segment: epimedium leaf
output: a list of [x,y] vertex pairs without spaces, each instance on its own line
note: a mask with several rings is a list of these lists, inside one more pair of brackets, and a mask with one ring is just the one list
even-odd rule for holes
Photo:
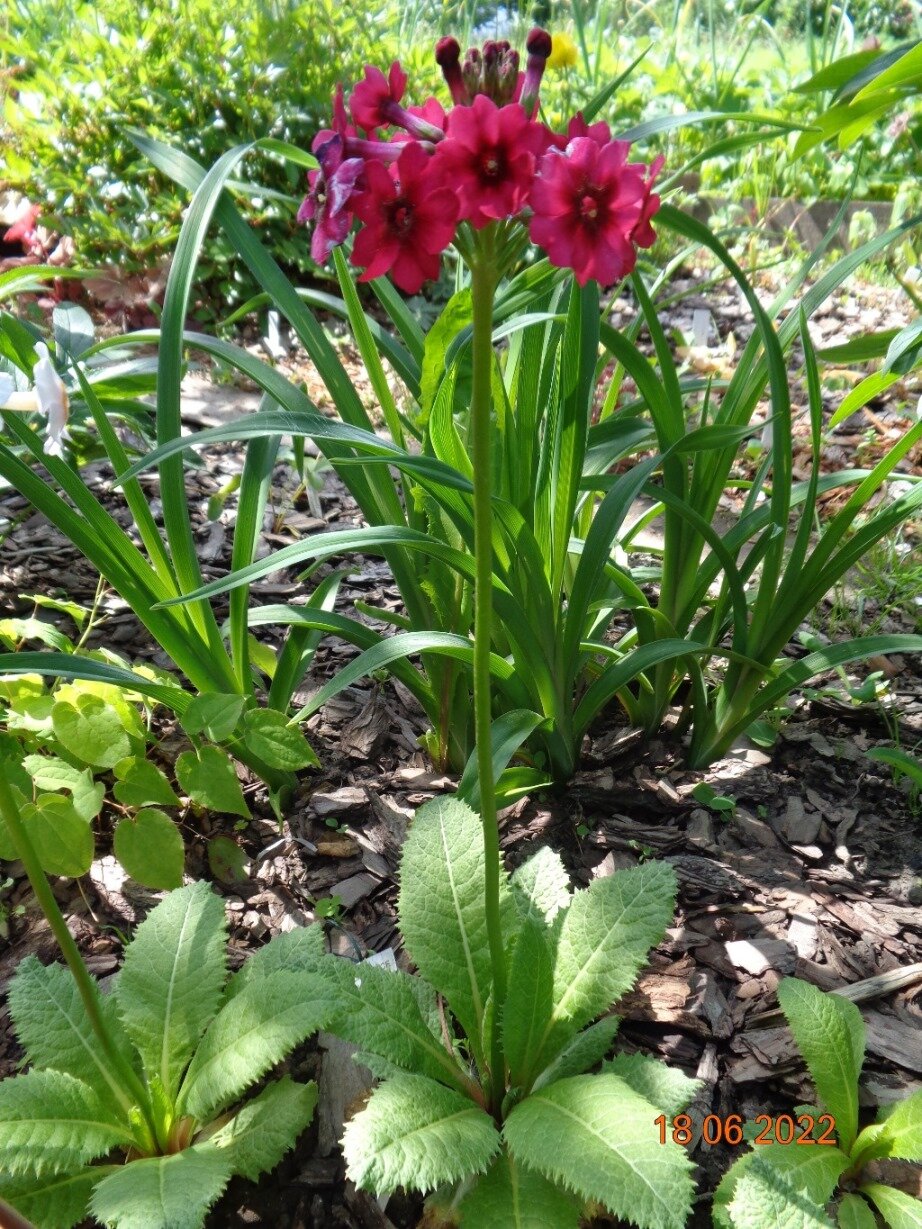
[[347,960],[331,958],[322,965],[335,1006],[331,1026],[340,1037],[394,1065],[463,1091],[470,1082],[435,1030],[435,994],[420,978],[364,963],[359,965]]
[[614,1075],[582,1075],[559,1081],[529,1096],[511,1111],[504,1126],[504,1137],[512,1158],[588,1200],[598,1201],[615,1216],[622,1216],[644,1229],[683,1229],[694,1193],[690,1174],[692,1163],[681,1147],[669,1141],[660,1145],[654,1124],[657,1108]]
[[42,1229],[71,1229],[86,1218],[90,1196],[94,1186],[107,1171],[101,1167],[80,1167],[76,1172],[0,1181],[0,1196],[25,1217],[42,1225]]
[[922,1201],[903,1191],[890,1186],[876,1183],[863,1184],[859,1189],[874,1203],[889,1229],[922,1229]]
[[122,805],[135,807],[152,806],[180,806],[180,800],[170,786],[167,777],[157,766],[142,756],[130,756],[114,764],[113,772],[116,779],[113,788],[113,796]]
[[876,1219],[867,1202],[858,1195],[851,1193],[846,1193],[840,1201],[837,1210],[837,1223],[838,1229],[876,1229]]
[[440,1185],[485,1171],[500,1147],[500,1137],[492,1118],[470,1099],[422,1076],[402,1074],[375,1088],[365,1109],[348,1123],[342,1142],[349,1175],[358,1186],[386,1195],[402,1186],[426,1192]]
[[131,740],[116,709],[99,697],[91,694],[82,694],[75,697],[76,703],[61,700],[54,704],[51,712],[54,734],[63,747],[81,761],[99,768],[110,768],[131,753]]
[[507,994],[502,1017],[503,1048],[509,1068],[511,1086],[524,1086],[528,1081],[531,1059],[541,1043],[553,1005],[554,979],[553,956],[547,928],[543,921],[532,917],[524,921],[513,951],[508,981]]
[[225,935],[225,916],[222,902],[203,881],[172,891],[141,923],[125,952],[123,967],[116,986],[117,1003],[125,1028],[140,1054],[148,1076],[158,1076],[168,1097],[175,1096],[179,1081],[201,1037],[217,1011],[226,974]]
[[223,1191],[231,1175],[231,1157],[217,1150],[205,1147],[192,1147],[172,1155],[139,1159],[121,1167],[103,1179],[96,1188],[91,1199],[91,1214],[109,1229],[202,1229],[206,1213]]
[[230,1161],[232,1172],[253,1181],[276,1166],[311,1121],[317,1101],[317,1087],[316,1083],[298,1084],[286,1076],[271,1084],[245,1106],[200,1148],[216,1148]]
[[248,749],[270,767],[289,771],[319,766],[318,757],[299,728],[289,724],[285,715],[277,710],[267,709],[252,709],[245,714],[243,724],[243,741]]
[[232,761],[226,753],[214,746],[204,746],[197,750],[184,752],[177,758],[175,771],[177,780],[182,788],[196,804],[215,811],[239,815],[245,818],[250,816]]
[[245,700],[241,694],[205,693],[196,697],[190,704],[182,718],[182,724],[187,733],[193,736],[204,733],[210,738],[219,742],[231,737],[237,726],[244,708]]
[[569,878],[559,854],[549,846],[544,846],[513,872],[510,880],[515,901],[523,920],[533,917],[541,917],[548,926],[560,911],[569,904],[572,896]]
[[66,1073],[52,1070],[35,1070],[0,1081],[0,1145],[5,1173],[13,1177],[68,1172],[106,1153],[116,1144],[133,1142],[131,1134],[88,1084]]
[[566,1191],[538,1173],[518,1166],[504,1150],[484,1176],[478,1179],[469,1194],[465,1196],[459,1207],[462,1229],[578,1229],[582,1205]]
[[475,1049],[481,1044],[483,1016],[493,986],[484,908],[485,872],[480,821],[470,808],[455,798],[436,798],[419,809],[409,830],[402,856],[399,907],[401,930],[408,950],[422,977],[444,995]]
[[113,849],[115,856],[131,877],[147,888],[169,890],[182,886],[185,852],[182,837],[174,821],[162,810],[146,807],[132,816],[122,818],[116,826],[113,838]]
[[209,867],[214,878],[226,885],[245,884],[249,879],[249,860],[245,852],[237,842],[229,836],[220,835],[210,839],[207,843],[207,852]]
[[41,790],[68,790],[71,794],[74,808],[80,816],[88,822],[99,814],[105,795],[105,786],[101,783],[96,783],[89,769],[79,769],[55,756],[30,755],[23,757],[22,766],[30,775],[36,787]]
[[79,878],[88,871],[92,863],[94,848],[93,832],[89,822],[76,809],[71,799],[61,794],[40,794],[34,803],[26,802],[21,808],[22,822],[43,868],[48,874]]
[[819,1100],[835,1120],[837,1137],[844,1151],[850,1151],[856,1137],[858,1122],[858,1081],[864,1057],[865,1029],[859,1009],[842,996],[825,994],[809,983],[786,977],[778,986],[778,1000],[813,1079]]
[[330,1004],[322,995],[323,986],[320,978],[305,972],[294,973],[284,970],[254,979],[221,1008],[208,1027],[197,1048],[183,1080],[177,1103],[177,1112],[188,1113],[201,1122],[207,1121],[231,1103],[306,1037],[326,1024],[330,1014]]
[[242,966],[229,980],[224,995],[225,1001],[232,999],[253,981],[283,970],[294,972],[316,971],[325,957],[325,943],[323,927],[319,924],[296,927],[292,930],[277,935],[251,955]]
[[553,1062],[538,1077],[532,1086],[535,1091],[557,1081],[587,1072],[604,1058],[608,1052],[620,1026],[621,1018],[613,1014],[602,1018],[579,1033],[569,1042]]
[[678,1114],[692,1099],[700,1085],[699,1081],[689,1078],[680,1070],[667,1066],[664,1062],[636,1053],[618,1055],[603,1064],[603,1073],[617,1076],[668,1117]]
[[[131,1101],[111,1072],[109,1060],[101,1050],[76,983],[69,970],[59,964],[43,965],[31,954],[22,960],[10,982],[9,1005],[17,1037],[30,1062],[37,1068],[50,1068],[64,1072],[91,1086],[103,1102],[114,1112],[130,1109]],[[130,1045],[117,1014],[114,996],[97,995],[98,1007],[111,1036],[126,1058],[130,1055]]]
[[561,916],[554,965],[554,1005],[539,1049],[535,1051],[534,1072],[548,1066],[576,1032],[616,1001],[631,987],[640,968],[646,962],[649,948],[661,938],[672,916],[675,892],[675,872],[666,862],[651,862],[595,881],[589,888],[575,893],[571,903]]

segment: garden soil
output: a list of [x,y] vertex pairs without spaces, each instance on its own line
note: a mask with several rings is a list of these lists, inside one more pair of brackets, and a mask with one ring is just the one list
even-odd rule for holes
[[[680,741],[668,732],[643,745],[613,711],[587,737],[580,772],[565,790],[523,800],[501,814],[502,848],[511,869],[545,843],[558,849],[578,887],[649,858],[668,859],[680,882],[676,918],[633,991],[614,1008],[623,1020],[617,1045],[661,1057],[702,1082],[690,1112],[699,1124],[706,1114],[776,1115],[812,1100],[804,1069],[777,1009],[776,986],[788,974],[846,993],[860,1005],[869,1036],[860,1097],[869,1121],[878,1106],[922,1088],[922,807],[894,783],[887,768],[866,758],[868,748],[895,740],[910,749],[922,741],[922,678],[918,661],[905,657],[870,663],[884,674],[888,693],[877,705],[856,706],[835,674],[796,699],[773,748],[741,744],[703,774],[682,768]],[[434,769],[418,745],[426,721],[400,684],[367,680],[343,691],[306,728],[323,768],[302,776],[300,789],[280,828],[258,781],[243,779],[254,818],[248,824],[188,811],[183,822],[189,876],[209,878],[226,903],[235,966],[271,935],[314,921],[318,902],[336,902],[326,924],[330,949],[351,960],[391,948],[400,967],[410,968],[396,929],[396,884],[402,840],[415,807],[456,784]],[[208,1229],[267,1226],[277,1229],[412,1229],[422,1215],[419,1201],[396,1196],[384,1207],[347,1183],[335,1138],[369,1086],[343,1045],[323,1036],[292,1054],[283,1069],[321,1082],[322,1106],[315,1122],[275,1172],[256,1185],[235,1179],[208,1219]],[[39,593],[92,602],[98,578],[73,549],[16,494],[0,495],[7,531],[0,547],[0,610],[4,616],[34,611],[27,595]],[[103,982],[117,970],[125,937],[158,898],[127,881],[110,855],[105,821],[92,871],[80,881],[56,881],[55,890],[89,964]],[[15,1072],[21,1059],[4,1001],[7,981],[24,954],[54,960],[56,949],[19,866],[12,865],[0,943],[0,1078]],[[357,510],[331,475],[313,508],[299,495],[292,470],[283,462],[276,470],[262,548],[264,554],[314,531],[356,524]],[[189,496],[206,579],[228,569],[234,500],[214,522],[206,517],[207,501],[240,469],[240,452],[229,446],[208,452],[205,467],[188,471]],[[859,447],[872,454],[899,430],[911,389],[874,406],[828,441],[824,466],[853,464]],[[714,331],[689,348],[689,364],[732,364],[731,336],[744,341],[745,314],[713,289],[684,305],[690,331],[695,311],[707,310]],[[166,663],[118,595],[103,592],[94,639],[136,662]],[[342,590],[344,609],[356,601],[397,612],[400,598],[382,561],[359,556]],[[738,1150],[708,1144],[698,1135],[691,1148],[700,1192],[693,1225],[709,1225],[710,1194]],[[842,302],[825,337],[888,325],[894,315],[876,291]],[[241,407],[235,394],[190,386],[202,405],[187,412],[190,426],[208,424]],[[325,641],[303,688],[304,699],[355,653],[348,645]],[[275,573],[253,588],[253,602],[297,601],[305,589],[292,571]],[[884,630],[912,631],[919,609],[878,600],[863,612]],[[160,723],[156,755],[169,767],[185,745],[180,729]],[[105,465],[92,465],[85,476],[94,493],[116,509]],[[887,1178],[922,1198],[921,1168],[905,1165]],[[725,811],[702,806],[692,794],[702,780],[734,805]],[[321,402],[318,381],[300,356],[283,361]],[[230,837],[240,857],[218,857],[211,840]],[[156,478],[143,478],[157,513]],[[825,615],[842,618],[843,593]]]

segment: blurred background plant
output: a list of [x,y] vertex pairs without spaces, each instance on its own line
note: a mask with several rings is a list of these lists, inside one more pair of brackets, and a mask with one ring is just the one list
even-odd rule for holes
[[[119,275],[127,297],[133,275],[153,279],[174,248],[186,201],[137,151],[124,133],[129,126],[172,138],[208,166],[233,145],[269,136],[307,148],[328,111],[336,80],[356,77],[369,54],[382,61],[389,57],[391,24],[375,20],[350,0],[243,0],[228,9],[196,0],[123,4],[115,0],[93,2],[9,0],[0,19],[0,94],[6,95],[0,120],[0,187],[24,195],[39,207],[43,223],[74,237],[76,262],[85,268],[105,264],[110,301],[116,301]],[[313,267],[293,214],[303,193],[304,171],[292,163],[271,159],[262,166],[259,192],[242,187],[237,193],[249,221],[263,233],[285,267],[302,274]],[[235,267],[233,249],[217,234],[204,255],[203,280],[193,314],[210,318],[248,293],[245,275]]]

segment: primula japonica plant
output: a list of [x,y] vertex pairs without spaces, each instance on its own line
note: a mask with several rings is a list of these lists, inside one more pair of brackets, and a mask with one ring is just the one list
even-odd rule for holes
[[31,1070],[0,1082],[0,1218],[4,1200],[43,1229],[70,1229],[91,1214],[109,1229],[201,1229],[206,1213],[234,1173],[253,1179],[275,1166],[312,1118],[317,1087],[281,1078],[241,1105],[247,1090],[329,1017],[329,1004],[317,972],[324,948],[322,928],[306,928],[274,939],[228,980],[223,902],[203,882],[175,890],[148,915],[127,947],[113,990],[103,996],[86,968],[51,891],[10,787],[0,774],[0,813],[69,967],[44,966],[31,956],[21,963],[10,985],[10,1014]]
[[799,1107],[794,1115],[764,1120],[752,1151],[739,1158],[725,1176],[715,1195],[714,1220],[719,1229],[774,1229],[778,1224],[795,1223],[816,1227],[837,1225],[841,1229],[874,1229],[877,1213],[890,1229],[914,1229],[922,1223],[922,1200],[889,1183],[886,1161],[922,1162],[922,1091],[880,1109],[874,1122],[861,1129],[859,1119],[859,1079],[865,1051],[865,1026],[857,1006],[839,995],[825,994],[808,983],[786,978],[778,987],[779,1003],[814,1082],[818,1106]]
[[[304,718],[359,677],[386,667],[410,689],[434,726],[428,746],[436,762],[466,772],[464,793],[474,803],[472,682],[476,641],[491,670],[497,772],[518,752],[525,762],[503,772],[499,793],[504,800],[572,775],[591,722],[614,700],[647,735],[659,729],[670,707],[680,703],[689,764],[707,765],[811,675],[875,654],[922,648],[920,637],[860,637],[792,661],[782,656],[791,637],[842,575],[922,501],[922,485],[867,511],[922,433],[915,424],[871,471],[821,472],[822,400],[805,320],[852,271],[911,224],[846,255],[789,310],[820,249],[767,310],[726,249],[703,225],[656,200],[656,165],[641,166],[603,123],[575,117],[564,134],[551,133],[533,117],[547,36],[535,31],[521,78],[511,49],[496,43],[462,57],[453,39],[436,49],[454,106],[406,105],[404,73],[369,68],[348,98],[337,93],[332,126],[314,141],[318,164],[300,216],[313,224],[311,247],[317,260],[332,255],[343,297],[293,289],[223,192],[243,148],[231,152],[206,175],[185,155],[137,137],[157,165],[197,192],[174,261],[175,304],[188,302],[199,244],[213,213],[315,362],[342,422],[321,416],[302,390],[237,346],[183,330],[176,310],[164,311],[161,396],[174,405],[184,346],[197,346],[249,375],[279,407],[183,438],[172,417],[158,449],[122,478],[213,440],[248,439],[253,449],[283,433],[314,438],[360,506],[367,527],[317,534],[168,603],[194,602],[229,588],[233,594],[273,570],[354,552],[383,554],[401,591],[405,612],[371,612],[398,632],[389,636],[311,596],[310,607],[273,605],[250,613],[250,623],[273,622],[342,636],[363,650],[297,714]],[[680,369],[655,309],[656,283],[635,267],[638,246],[651,243],[653,219],[721,260],[746,298],[756,326],[729,381],[702,381]],[[391,438],[380,435],[309,305],[339,311],[351,325]],[[803,336],[814,466],[807,481],[793,483],[792,410],[784,355]],[[444,245],[460,260],[459,289],[425,334],[391,284],[417,291],[437,270]],[[627,554],[646,521],[635,509],[641,494],[655,501],[648,518],[662,517],[664,543],[656,567],[631,568]],[[622,333],[603,319],[598,284],[627,276],[638,306],[637,319]],[[493,611],[489,647],[476,635],[475,576],[483,593],[490,561]],[[362,310],[349,260],[358,266],[394,326],[392,332]],[[814,535],[820,499],[834,485],[854,488],[839,512]],[[742,489],[739,522],[727,533],[715,523],[727,487]],[[741,451],[753,435],[771,437],[750,478],[737,478]],[[655,353],[648,359],[635,344],[645,325]],[[493,495],[489,561],[485,549],[487,495]],[[548,259],[524,261],[530,240]]]

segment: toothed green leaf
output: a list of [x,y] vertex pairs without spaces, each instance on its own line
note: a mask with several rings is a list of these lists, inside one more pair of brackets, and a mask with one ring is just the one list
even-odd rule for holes
[[778,1000],[813,1079],[819,1101],[835,1120],[837,1137],[844,1151],[849,1151],[856,1138],[858,1120],[858,1081],[864,1057],[865,1027],[858,1007],[841,996],[826,994],[808,983],[787,977],[778,986]]
[[96,1188],[91,1199],[91,1213],[109,1229],[202,1229],[206,1213],[223,1191],[231,1175],[230,1157],[214,1149],[192,1147],[171,1156],[147,1158],[134,1161],[106,1177]]
[[548,846],[540,849],[512,874],[511,883],[515,900],[523,919],[531,917],[539,918],[549,925],[560,910],[569,904],[571,897],[570,881],[559,854]]
[[837,1223],[838,1229],[876,1229],[876,1219],[867,1202],[859,1196],[850,1193],[843,1196],[838,1206],[837,1213]]
[[230,978],[225,991],[225,1001],[233,998],[254,980],[279,971],[315,971],[324,958],[325,946],[323,927],[319,924],[299,927],[276,936],[250,956],[239,970]]
[[873,1158],[889,1158],[922,1163],[922,1091],[917,1091],[909,1097],[883,1109],[878,1117],[878,1123],[860,1135],[852,1154],[857,1158],[865,1134],[874,1131],[873,1149],[865,1154],[865,1161]]
[[317,1087],[315,1083],[297,1084],[287,1076],[270,1085],[257,1097],[248,1103],[201,1148],[216,1148],[230,1161],[232,1172],[254,1181],[263,1173],[274,1169],[309,1124],[317,1102]]
[[589,888],[575,893],[572,902],[558,920],[559,931],[554,962],[554,993],[552,1011],[532,1069],[538,1071],[550,1064],[576,1032],[616,1002],[633,984],[641,967],[647,962],[650,947],[661,939],[673,915],[676,882],[673,869],[665,862],[652,862],[595,881]]
[[588,1075],[562,1080],[532,1094],[513,1109],[504,1126],[504,1138],[515,1161],[537,1171],[585,1200],[596,1200],[615,1216],[623,1217],[644,1229],[683,1229],[695,1190],[690,1176],[691,1162],[682,1149],[671,1141],[661,1145],[654,1124],[658,1109],[614,1075]]
[[558,1056],[539,1076],[534,1085],[535,1090],[561,1080],[587,1072],[605,1057],[620,1026],[621,1018],[616,1016],[607,1016],[586,1028],[570,1041]]
[[553,1005],[554,975],[552,954],[547,927],[543,919],[532,916],[525,919],[514,948],[509,976],[507,995],[502,1018],[503,1048],[510,1071],[509,1080],[512,1086],[524,1087],[528,1084],[534,1058],[542,1042]]
[[484,907],[485,879],[482,830],[479,819],[467,805],[454,798],[438,798],[420,808],[409,830],[402,857],[399,915],[406,947],[422,977],[444,995],[476,1051],[481,1047],[483,1015],[493,985]]
[[715,1194],[712,1211],[715,1223],[721,1226],[745,1226],[749,1229],[769,1229],[775,1223],[772,1219],[783,1205],[789,1204],[793,1215],[799,1209],[806,1219],[802,1221],[794,1220],[791,1224],[813,1229],[816,1223],[812,1218],[825,1216],[823,1209],[835,1190],[840,1177],[850,1165],[849,1159],[840,1149],[827,1146],[799,1146],[774,1144],[760,1146],[739,1158],[724,1176]]
[[[50,1068],[64,1072],[90,1085],[113,1111],[126,1108],[127,1099],[111,1069],[111,1064],[101,1050],[76,983],[69,970],[58,964],[44,966],[32,955],[20,963],[10,985],[9,1004],[18,1039],[30,1061],[38,1068]],[[114,997],[98,995],[99,1009],[115,1042],[126,1058],[131,1054],[130,1045],[117,1014]]]
[[75,1173],[54,1174],[41,1178],[20,1179],[0,1182],[0,1196],[25,1217],[46,1229],[71,1229],[87,1218],[89,1199],[94,1186],[109,1170],[104,1167],[81,1168]]
[[12,1177],[69,1172],[105,1153],[118,1143],[131,1143],[131,1135],[99,1098],[90,1086],[71,1076],[59,1071],[33,1071],[0,1082],[0,1154],[5,1172]]
[[326,1024],[330,1013],[329,1003],[320,997],[322,986],[318,977],[310,974],[282,971],[254,979],[237,995],[223,1006],[206,1031],[188,1068],[177,1103],[178,1112],[190,1114],[200,1122],[207,1121],[230,1104],[306,1037]]
[[147,1072],[161,1080],[168,1097],[174,1097],[181,1077],[205,1029],[217,1011],[226,974],[224,904],[203,881],[172,891],[142,922],[126,950],[123,967],[115,991],[124,1026],[140,1054]]
[[865,1184],[859,1188],[861,1192],[868,1196],[876,1206],[889,1229],[922,1229],[922,1200],[917,1199],[901,1190],[881,1184]]
[[357,965],[349,961],[331,958],[324,966],[335,1008],[330,1027],[342,1038],[398,1067],[463,1090],[465,1080],[456,1060],[446,1049],[439,1033],[434,991],[419,978],[369,965]]
[[386,1195],[403,1186],[425,1193],[443,1184],[485,1171],[500,1147],[500,1137],[490,1116],[469,1099],[437,1083],[420,1076],[400,1075],[376,1088],[364,1110],[349,1122],[342,1142],[349,1175],[358,1186]]
[[683,1072],[664,1063],[640,1054],[620,1054],[603,1064],[602,1073],[618,1076],[636,1092],[668,1117],[677,1114],[688,1105],[700,1085],[698,1081],[685,1076]]
[[504,1151],[483,1177],[478,1180],[459,1207],[462,1229],[579,1229],[581,1206],[576,1199],[538,1173],[521,1168]]

